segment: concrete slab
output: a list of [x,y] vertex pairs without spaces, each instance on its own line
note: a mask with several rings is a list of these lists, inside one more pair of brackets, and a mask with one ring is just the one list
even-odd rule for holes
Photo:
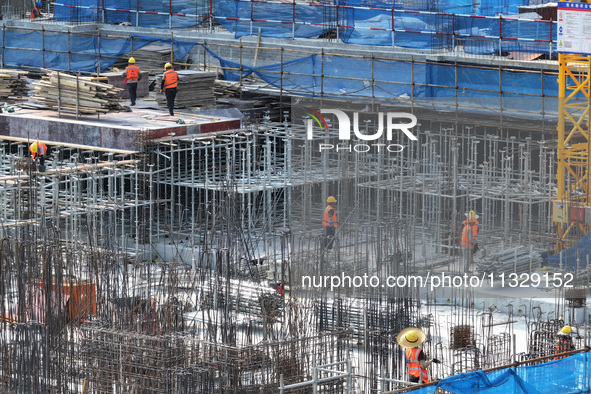
[[[240,120],[231,118],[197,115],[187,112],[178,111],[174,118],[163,111],[154,109],[147,106],[135,106],[132,112],[109,113],[99,117],[93,116],[80,116],[77,121],[76,116],[66,115],[58,116],[57,111],[21,109],[14,113],[0,113],[0,136],[30,139],[40,139],[44,141],[81,145],[110,149],[137,151],[139,141],[144,138],[153,139],[165,137],[172,133],[179,136],[230,130],[240,128]],[[182,119],[186,124],[176,124],[177,119]],[[146,137],[141,136],[145,132]]]

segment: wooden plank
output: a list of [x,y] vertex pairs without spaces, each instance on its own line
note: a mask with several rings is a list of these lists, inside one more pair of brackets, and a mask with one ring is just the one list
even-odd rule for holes
[[256,67],[257,63],[258,56],[260,45],[261,40],[261,36],[262,28],[259,27],[258,30],[257,44],[256,45],[254,58],[253,67]]
[[92,82],[90,77],[78,77],[60,73],[58,78],[58,72],[51,72],[50,74],[34,84],[35,88],[35,92],[32,98],[35,102],[50,108],[62,110],[67,113],[82,113],[87,114],[106,113],[110,111],[120,111],[124,108],[119,104],[120,100],[119,96],[122,89],[116,88],[111,85],[102,83]]

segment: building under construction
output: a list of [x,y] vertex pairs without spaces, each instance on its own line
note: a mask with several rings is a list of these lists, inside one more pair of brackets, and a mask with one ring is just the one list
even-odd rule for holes
[[[591,220],[588,180],[589,57],[558,58],[556,12],[553,6],[489,2],[269,2],[237,0],[138,1],[42,1],[42,17],[29,19],[30,3],[2,5],[0,109],[0,393],[298,393],[467,392],[568,393],[589,392],[587,289],[591,280],[587,234]],[[409,326],[425,331],[424,352],[442,362],[429,367],[431,384],[410,385],[404,349],[397,344],[397,334]],[[469,272],[465,272],[460,239],[465,214],[473,209],[480,216],[479,245]],[[169,116],[159,87],[165,62],[172,62],[180,77],[176,116]],[[145,75],[138,87],[138,105],[129,108],[121,73],[132,55]],[[326,239],[323,218],[329,195],[335,197],[338,224],[334,238]],[[566,325],[572,327],[573,346],[567,357],[557,356],[556,334]],[[32,157],[32,143],[47,144],[42,161]]]

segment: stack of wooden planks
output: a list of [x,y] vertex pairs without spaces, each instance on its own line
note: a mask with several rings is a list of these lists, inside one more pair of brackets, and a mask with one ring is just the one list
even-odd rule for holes
[[28,95],[27,82],[25,78],[28,74],[28,72],[24,71],[4,69],[0,69],[0,99],[10,101],[27,101],[21,97]]
[[124,55],[112,66],[119,68],[122,72],[128,64],[128,59],[133,56],[136,61],[136,65],[140,67],[141,70],[150,72],[150,74],[155,75],[164,71],[164,65],[171,61],[171,50],[170,46],[152,45],[148,45],[134,51],[132,56],[131,52]]
[[88,77],[78,77],[54,71],[40,81],[34,83],[35,88],[35,92],[32,98],[35,102],[45,107],[55,109],[59,109],[61,112],[79,114],[97,114],[123,110],[119,97],[122,89],[113,87],[112,85],[98,82],[94,82]]
[[[175,107],[179,108],[194,107],[207,107],[215,104],[215,100],[213,87],[216,74],[211,72],[196,71],[190,70],[181,70],[177,72],[179,77],[178,92],[175,101]],[[160,106],[166,107],[166,98],[164,94],[157,94],[157,101]],[[160,92],[162,73],[157,78],[156,85],[156,89]]]

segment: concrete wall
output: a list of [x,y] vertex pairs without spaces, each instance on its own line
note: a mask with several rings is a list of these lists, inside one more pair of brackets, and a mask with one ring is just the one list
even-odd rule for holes
[[[174,118],[156,124],[156,121],[143,119],[140,113],[111,113],[104,115],[99,119],[93,116],[84,116],[78,121],[72,115],[57,119],[55,111],[37,111],[35,115],[14,113],[10,114],[0,114],[0,135],[33,140],[40,139],[44,141],[58,142],[95,147],[133,151],[138,150],[139,136],[138,132],[143,129],[151,140],[166,137],[172,132],[177,136],[240,129],[240,119],[222,119],[208,121],[198,120],[193,117],[185,117],[180,112],[178,116],[186,119],[187,124],[179,125],[174,122]],[[163,111],[160,116],[168,118]],[[130,128],[129,123],[136,126]]]
[[129,130],[119,129],[107,126],[94,125],[83,122],[78,122],[53,119],[44,119],[29,117],[0,114],[0,135],[30,139],[40,139],[46,141],[63,142],[65,143],[135,151],[137,150],[136,137],[136,133]]

